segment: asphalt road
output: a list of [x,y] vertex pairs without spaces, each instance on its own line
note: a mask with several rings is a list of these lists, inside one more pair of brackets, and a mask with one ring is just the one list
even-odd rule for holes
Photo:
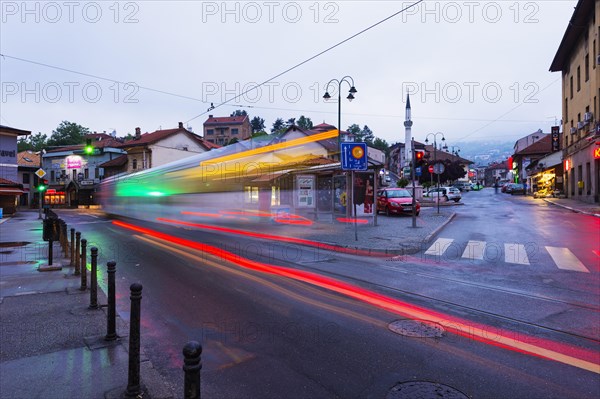
[[[117,261],[117,301],[121,317],[128,318],[129,284],[140,281],[144,286],[142,305],[142,345],[153,364],[172,385],[175,396],[182,397],[181,350],[186,341],[194,339],[203,343],[202,389],[204,397],[292,398],[385,397],[396,383],[422,381],[444,384],[472,397],[504,398],[596,397],[600,395],[600,373],[586,370],[586,364],[599,369],[599,292],[597,259],[585,251],[599,248],[591,233],[598,222],[527,200],[484,191],[465,194],[457,218],[438,235],[453,242],[433,253],[426,248],[418,255],[386,259],[364,258],[248,239],[216,233],[138,223],[177,238],[166,239],[126,229],[94,215],[77,212],[62,215],[70,225],[77,223],[88,239],[88,244],[100,247],[100,265],[113,258]],[[510,338],[510,344],[527,341],[534,348],[550,348],[575,360],[557,358],[544,352],[551,360],[498,346],[487,339],[505,335]],[[433,327],[445,329],[441,336],[429,337],[433,330],[422,324],[409,324],[413,338],[390,331],[389,324],[415,314],[417,306],[423,319],[439,321]],[[565,240],[588,272],[559,269],[546,247],[560,248]],[[228,249],[236,256],[225,261],[223,252],[213,257],[175,240],[182,239]],[[281,277],[263,264],[312,273]],[[332,287],[326,277],[351,284],[350,288]],[[503,244],[518,244],[534,242],[537,246],[511,247]],[[518,253],[524,250],[528,256],[529,266]],[[552,235],[550,228],[564,229]],[[476,334],[480,326],[485,336]],[[384,310],[379,303],[388,301]]]

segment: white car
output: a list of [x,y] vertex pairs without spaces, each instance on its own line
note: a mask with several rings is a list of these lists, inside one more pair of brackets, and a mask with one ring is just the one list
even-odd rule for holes
[[458,203],[462,197],[459,189],[452,187],[442,187],[438,188],[433,188],[429,190],[422,196],[432,198],[442,197],[445,201],[452,200]]

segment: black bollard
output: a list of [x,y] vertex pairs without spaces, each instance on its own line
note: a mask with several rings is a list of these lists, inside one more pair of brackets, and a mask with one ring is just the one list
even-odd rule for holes
[[49,247],[48,254],[49,260],[48,265],[51,266],[53,265],[53,240],[49,240]]
[[70,255],[71,253],[70,260],[70,266],[74,266],[74,260],[75,242],[75,229],[73,228],[70,229],[71,234],[71,238]]
[[124,393],[124,397],[129,398],[136,398],[141,394],[140,375],[140,333],[141,311],[142,285],[138,283],[133,283],[130,287],[131,294],[130,297],[131,301],[130,322],[129,353],[128,384],[126,391]]
[[81,243],[81,285],[80,290],[86,290],[87,286],[87,250],[86,252],[87,240],[82,238]]
[[60,223],[61,233],[61,240],[64,257],[68,257],[68,243],[67,230],[67,226],[65,221],[61,219]]
[[200,371],[202,366],[201,361],[202,345],[196,341],[190,341],[183,347],[184,363],[183,369],[184,371],[184,399],[200,399],[200,382],[201,384]]
[[105,337],[105,341],[112,341],[118,338],[116,331],[116,297],[115,282],[116,262],[114,261],[107,262],[108,284],[108,293],[107,322],[107,333]]
[[90,286],[90,304],[89,309],[98,309],[97,296],[97,267],[98,247],[91,247],[90,251],[91,253],[91,263]]
[[75,269],[74,274],[79,276],[80,272],[80,248],[81,232],[76,232],[76,238],[75,259]]

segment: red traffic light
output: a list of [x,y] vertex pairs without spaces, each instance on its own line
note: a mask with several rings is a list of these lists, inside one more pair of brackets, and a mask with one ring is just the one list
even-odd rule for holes
[[417,161],[422,161],[424,157],[424,151],[416,151],[415,153],[415,157]]

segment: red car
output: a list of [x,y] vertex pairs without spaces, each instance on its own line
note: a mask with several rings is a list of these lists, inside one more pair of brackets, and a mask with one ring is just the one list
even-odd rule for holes
[[[386,215],[397,214],[412,214],[412,203],[413,199],[410,191],[404,188],[385,188],[387,189],[382,189],[377,192],[377,213],[381,212],[385,212]],[[419,215],[421,206],[417,200],[416,203],[416,215]]]

